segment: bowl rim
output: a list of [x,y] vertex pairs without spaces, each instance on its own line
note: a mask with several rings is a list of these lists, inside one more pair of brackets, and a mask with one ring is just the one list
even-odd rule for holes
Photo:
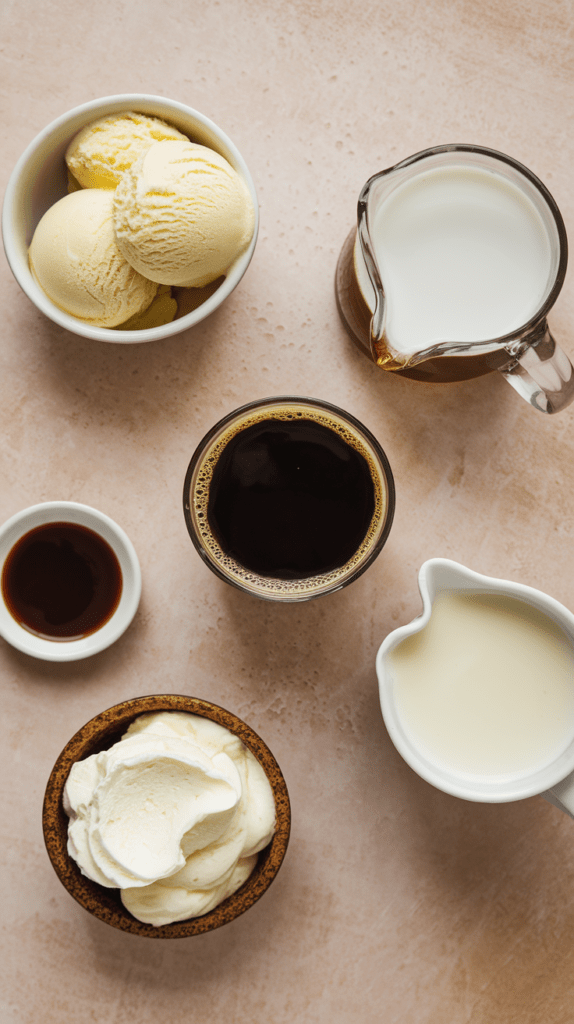
[[[224,131],[209,118],[194,108],[175,100],[154,94],[140,93],[125,93],[96,98],[72,108],[49,123],[33,138],[18,159],[8,180],[4,196],[2,214],[2,236],[6,257],[15,279],[25,294],[44,315],[58,325],[75,334],[89,339],[118,344],[137,344],[175,336],[202,321],[224,302],[239,283],[250,264],[257,241],[259,226],[259,208],[254,181],[245,161],[238,148]],[[196,309],[167,324],[138,331],[120,331],[88,325],[62,310],[52,302],[35,281],[16,244],[16,204],[23,171],[49,138],[61,136],[63,128],[81,115],[93,113],[93,120],[110,113],[137,108],[138,103],[157,108],[155,115],[169,121],[170,113],[183,115],[196,121],[207,134],[213,136],[227,152],[226,156],[245,181],[254,204],[255,222],[253,236],[247,249],[232,265],[222,284]],[[70,135],[70,139],[91,122],[87,120]]]
[[42,660],[57,662],[75,661],[89,657],[109,647],[125,632],[133,620],[140,602],[142,586],[141,568],[134,546],[125,531],[109,516],[95,508],[78,502],[56,500],[40,503],[20,510],[0,525],[0,578],[7,557],[14,546],[26,533],[38,526],[58,522],[69,522],[86,526],[98,534],[112,547],[122,569],[122,594],[118,606],[108,620],[96,631],[78,640],[59,640],[45,639],[23,628],[11,614],[6,606],[0,587],[0,636],[19,651]]
[[[289,797],[284,777],[274,756],[259,735],[239,717],[218,705],[203,699],[177,694],[158,694],[129,699],[107,709],[92,718],[73,735],[57,758],[49,778],[44,797],[42,819],[44,839],[50,861],[62,884],[74,899],[91,914],[117,929],[148,938],[182,938],[205,933],[233,920],[242,914],[259,899],[272,883],[284,859],[290,835],[291,814]],[[233,894],[205,915],[158,927],[138,921],[122,906],[116,889],[106,889],[84,876],[67,851],[68,818],[62,807],[63,789],[73,763],[100,749],[106,749],[106,738],[125,730],[132,721],[143,714],[155,711],[183,711],[211,719],[238,736],[261,764],[272,787],[276,806],[277,826],[271,842],[258,856],[258,863],[246,882]]]

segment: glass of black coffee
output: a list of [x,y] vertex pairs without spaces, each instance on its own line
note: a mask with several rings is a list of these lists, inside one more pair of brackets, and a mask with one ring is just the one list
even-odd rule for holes
[[288,602],[304,601],[343,588],[363,573],[380,552],[388,536],[395,508],[394,482],[388,459],[375,437],[350,414],[324,401],[289,396],[265,399],[240,407],[218,422],[201,441],[192,458],[185,478],[183,502],[186,524],[192,540],[201,557],[216,575],[242,590],[265,599]]

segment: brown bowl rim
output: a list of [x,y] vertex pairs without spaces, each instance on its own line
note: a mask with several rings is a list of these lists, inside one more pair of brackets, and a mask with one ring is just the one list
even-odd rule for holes
[[[105,710],[86,723],[69,741],[55,762],[47,784],[43,806],[43,830],[46,847],[52,865],[61,882],[75,900],[91,914],[115,928],[149,938],[178,938],[201,934],[215,929],[233,920],[255,903],[272,883],[283,861],[289,840],[291,817],[289,796],[284,778],[277,762],[268,747],[253,729],[232,712],[203,699],[174,694],[162,694],[129,699]],[[158,927],[137,921],[124,907],[119,897],[119,890],[105,888],[82,875],[76,863],[67,852],[68,818],[62,806],[63,789],[73,763],[111,745],[106,739],[114,734],[113,743],[133,720],[142,714],[155,711],[181,711],[209,718],[239,737],[261,764],[272,786],[276,808],[277,826],[271,842],[258,856],[258,863],[246,882],[233,894],[205,915]]]

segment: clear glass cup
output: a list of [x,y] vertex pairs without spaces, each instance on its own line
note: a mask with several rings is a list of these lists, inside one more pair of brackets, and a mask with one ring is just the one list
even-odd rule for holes
[[[395,495],[393,476],[387,457],[376,438],[352,415],[326,402],[301,397],[285,396],[256,401],[236,409],[216,424],[200,442],[190,462],[184,484],[183,500],[185,521],[191,538],[201,558],[219,578],[245,592],[267,600],[287,602],[300,602],[339,590],[357,579],[371,564],[380,552],[387,539],[394,515]],[[364,459],[373,488],[374,512],[364,535],[351,556],[343,558],[340,565],[318,574],[292,578],[265,575],[241,564],[231,550],[225,550],[210,522],[210,487],[216,467],[229,442],[243,430],[254,425],[280,421],[287,425],[296,420],[313,422],[327,428]]]
[[[425,150],[371,177],[362,189],[358,204],[358,225],[349,235],[340,254],[336,274],[336,298],[342,320],[353,340],[382,368],[413,379],[433,383],[444,383],[470,379],[497,369],[531,405],[543,412],[554,413],[568,405],[574,397],[574,371],[569,359],[556,344],[548,328],[547,315],[556,300],[564,281],[567,263],[567,239],[564,224],[556,203],[544,185],[532,172],[515,160],[494,150],[470,145],[448,145]],[[485,172],[492,176],[534,212],[546,236],[549,253],[549,272],[536,309],[530,312],[525,322],[516,324],[511,331],[495,337],[442,339],[430,337],[407,354],[396,349],[390,341],[386,329],[389,300],[373,234],[377,213],[397,189],[438,171],[458,168],[464,173]],[[491,303],[496,297],[484,293],[483,304]],[[420,302],[419,296],[414,289],[411,302]]]

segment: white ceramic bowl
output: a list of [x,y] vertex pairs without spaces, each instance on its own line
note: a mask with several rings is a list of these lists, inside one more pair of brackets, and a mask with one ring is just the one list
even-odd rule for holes
[[[2,217],[2,233],[7,259],[19,285],[40,311],[57,324],[76,334],[99,341],[124,344],[147,342],[175,335],[198,323],[219,307],[238,284],[250,263],[256,243],[258,228],[258,206],[254,183],[246,164],[233,142],[209,119],[197,111],[177,101],[144,94],[123,94],[93,100],[75,108],[53,121],[31,142],[16,164],[6,188]],[[233,264],[220,287],[199,307],[168,324],[144,330],[122,331],[91,326],[59,309],[47,296],[32,277],[28,262],[28,250],[35,228],[47,209],[67,193],[67,176],[64,155],[69,142],[83,127],[105,115],[132,109],[140,113],[163,118],[196,142],[215,150],[224,156],[245,181],[253,200],[256,218],[254,234],[248,249]]]
[[21,537],[36,527],[53,522],[67,522],[81,525],[99,534],[112,548],[119,562],[122,575],[122,592],[118,606],[113,614],[97,631],[80,639],[67,641],[46,639],[24,629],[9,612],[0,589],[0,635],[13,646],[27,654],[44,660],[61,662],[79,660],[93,655],[114,643],[125,631],[133,619],[139,604],[141,593],[141,572],[136,552],[127,535],[112,519],[94,508],[73,502],[56,501],[35,505],[15,514],[0,527],[0,576],[9,553]]

